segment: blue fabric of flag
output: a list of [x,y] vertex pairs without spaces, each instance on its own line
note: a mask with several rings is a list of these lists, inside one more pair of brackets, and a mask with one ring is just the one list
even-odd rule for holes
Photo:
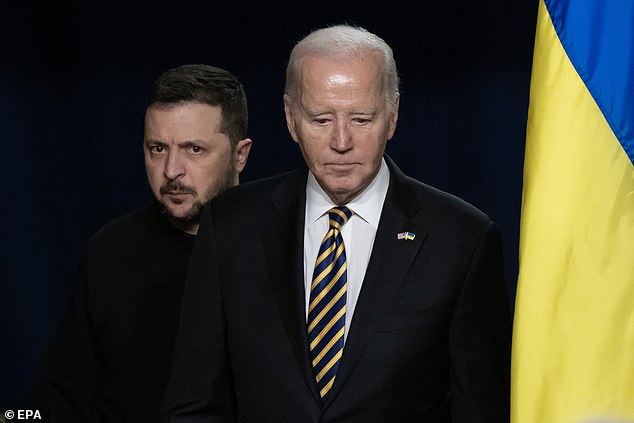
[[631,46],[634,42],[634,0],[544,0],[551,17],[554,27],[565,50],[573,65],[589,90],[630,160],[634,165],[634,116],[631,112],[634,108],[634,50]]

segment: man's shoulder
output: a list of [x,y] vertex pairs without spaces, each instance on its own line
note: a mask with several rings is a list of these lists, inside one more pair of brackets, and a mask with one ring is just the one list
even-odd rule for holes
[[480,228],[478,232],[492,223],[492,219],[483,211],[468,201],[454,194],[400,173],[395,179],[393,186],[395,197],[409,208],[410,214],[426,222],[433,222],[442,227],[468,229]]
[[491,220],[481,209],[480,209],[468,201],[454,194],[424,183],[415,180],[418,193],[429,202],[435,203],[438,208],[442,208],[444,210],[453,210],[457,213],[477,219]]
[[306,177],[307,173],[306,169],[300,168],[271,176],[247,182],[236,186],[226,191],[219,195],[211,201],[212,207],[216,208],[235,207],[242,207],[246,205],[251,205],[262,204],[263,201],[272,201],[275,197],[286,196],[292,197],[305,190]]
[[490,221],[490,218],[481,210],[466,200],[446,191],[411,177],[402,172],[394,162],[390,159],[386,157],[393,181],[391,185],[394,196],[400,201],[409,205],[414,208],[419,208],[433,212],[444,214],[448,213],[452,216],[456,215],[478,220]]
[[153,203],[117,217],[106,223],[90,237],[89,244],[120,243],[126,240],[143,233],[149,233],[155,231],[157,227],[160,227],[167,222],[163,213],[163,209],[161,205],[157,203]]

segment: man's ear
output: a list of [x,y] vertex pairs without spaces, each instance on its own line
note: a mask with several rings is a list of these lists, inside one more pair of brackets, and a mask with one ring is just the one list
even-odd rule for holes
[[284,94],[283,98],[285,115],[287,127],[290,134],[293,140],[297,143],[298,139],[295,126],[295,122],[293,114],[293,108],[292,101],[288,94]]
[[250,151],[252,144],[252,139],[246,138],[239,141],[236,145],[234,152],[234,161],[235,159],[234,167],[237,173],[242,172],[247,162]]
[[392,138],[394,134],[396,128],[398,117],[398,113],[400,101],[400,93],[396,98],[392,106],[392,110],[389,123],[388,136],[387,138],[388,140]]

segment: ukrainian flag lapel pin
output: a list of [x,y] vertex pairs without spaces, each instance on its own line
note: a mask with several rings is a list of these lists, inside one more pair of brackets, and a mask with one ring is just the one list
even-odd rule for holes
[[400,239],[410,240],[414,240],[415,236],[415,234],[410,232],[402,232],[397,234],[397,239],[402,240]]

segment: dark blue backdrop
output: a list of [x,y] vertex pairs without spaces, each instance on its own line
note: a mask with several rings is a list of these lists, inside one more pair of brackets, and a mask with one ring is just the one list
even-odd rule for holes
[[376,0],[372,2],[254,2],[185,1],[85,2],[18,2],[0,13],[0,144],[1,158],[0,225],[2,248],[0,271],[0,410],[32,407],[32,387],[43,350],[65,306],[77,261],[87,237],[110,219],[150,201],[144,171],[141,145],[144,99],[152,81],[165,69],[185,63],[207,63],[226,68],[239,76],[247,91],[251,117],[249,135],[255,142],[243,182],[293,168],[302,158],[285,130],[281,97],[287,56],[295,41],[316,27],[343,22],[361,25],[383,37],[392,46],[403,81],[399,124],[387,151],[407,174],[460,196],[487,212],[501,227],[504,244],[507,281],[511,303],[515,293],[522,168],[531,61],[537,0],[470,2],[401,2]]

